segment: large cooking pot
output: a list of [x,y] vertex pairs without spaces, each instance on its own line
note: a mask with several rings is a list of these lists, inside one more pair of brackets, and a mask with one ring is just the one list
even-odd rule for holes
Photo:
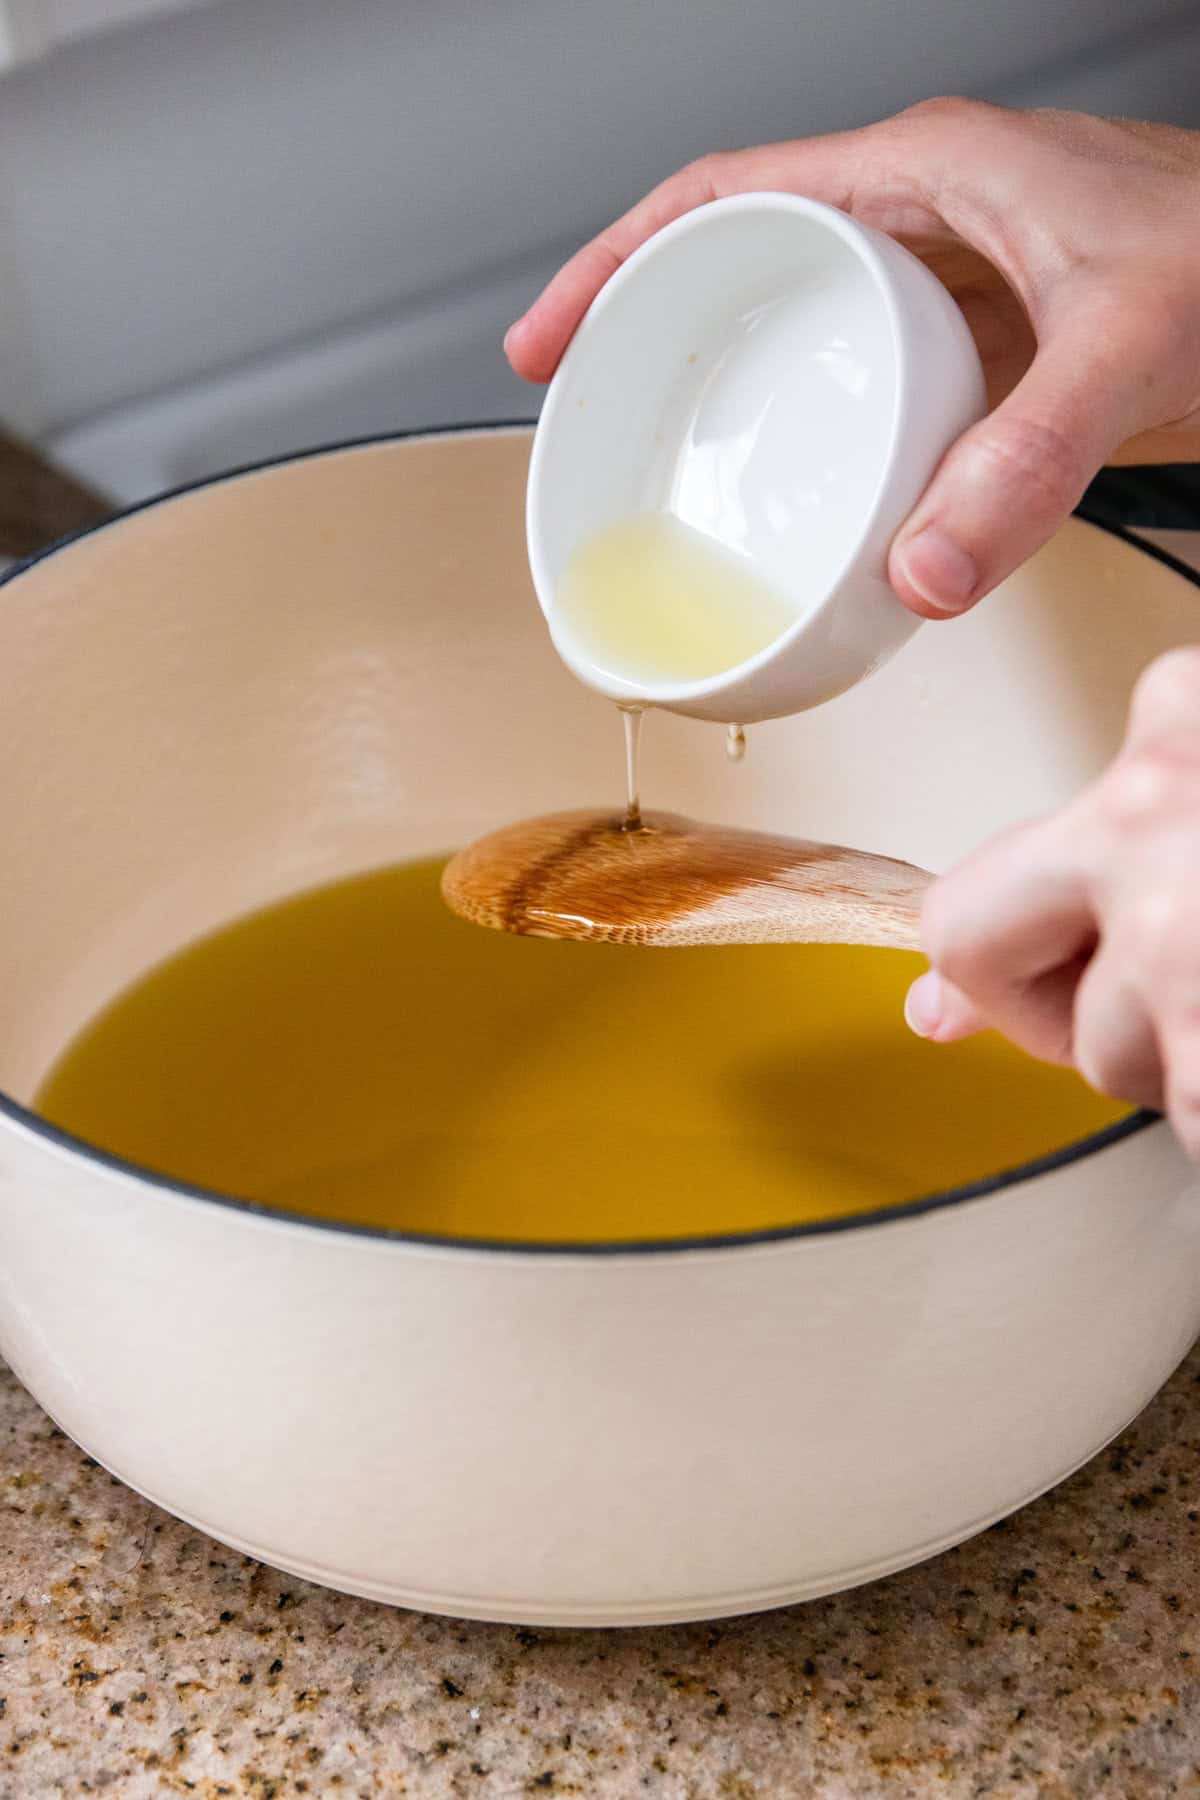
[[[0,596],[0,1348],[56,1421],[120,1478],[188,1521],[279,1568],[378,1599],[479,1617],[575,1624],[674,1620],[772,1606],[866,1580],[952,1545],[1056,1482],[1124,1426],[1176,1365],[1200,1327],[1200,1194],[1167,1125],[1145,1114],[1036,1163],[880,1215],[682,1246],[467,1246],[280,1215],[140,1172],[44,1126],[26,1109],[41,1076],[81,1023],[140,970],[201,932],[306,884],[451,847],[511,816],[612,798],[620,775],[612,709],[574,684],[555,659],[527,581],[521,522],[528,434],[490,429],[361,446],[240,474],[145,507],[16,571]],[[711,728],[668,718],[655,727],[648,795],[656,805],[862,845],[937,868],[1017,816],[1064,801],[1111,754],[1134,676],[1157,651],[1197,633],[1200,601],[1188,575],[1110,533],[1077,521],[968,620],[924,631],[888,669],[828,708],[757,731],[746,766],[726,767]]]

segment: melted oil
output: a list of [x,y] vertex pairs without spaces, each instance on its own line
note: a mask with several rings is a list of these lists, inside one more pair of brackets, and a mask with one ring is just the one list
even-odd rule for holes
[[568,564],[557,594],[557,618],[591,662],[611,675],[642,682],[701,680],[725,672],[763,651],[795,623],[796,611],[737,555],[669,514],[646,514],[622,520],[583,542]]
[[626,808],[622,826],[625,831],[641,830],[642,824],[640,793],[640,753],[644,708],[630,704],[620,704],[618,709],[622,716],[624,735],[626,790]]
[[44,1083],[36,1105],[53,1123],[110,1152],[191,1183],[325,1218],[470,1238],[542,1241],[669,1238],[785,1225],[874,1209],[988,1175],[1068,1143],[1120,1117],[1126,1109],[1094,1095],[1071,1073],[1035,1063],[993,1035],[951,1048],[921,1043],[903,1025],[902,997],[921,960],[901,951],[810,946],[644,951],[516,938],[467,926],[442,906],[436,863],[391,868],[302,895],[218,931],[144,977],[85,1029]]

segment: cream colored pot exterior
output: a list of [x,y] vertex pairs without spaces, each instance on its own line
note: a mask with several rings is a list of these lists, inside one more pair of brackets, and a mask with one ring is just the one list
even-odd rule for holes
[[[111,1470],[171,1510],[279,1567],[385,1600],[483,1617],[562,1623],[642,1622],[730,1612],[818,1594],[909,1563],[965,1536],[1052,1483],[1100,1446],[1148,1399],[1200,1329],[1200,1212],[1195,1178],[1164,1124],[1144,1124],[989,1191],[844,1228],[684,1249],[537,1252],[430,1244],[295,1221],[172,1188],[45,1132],[22,1108],[71,1031],[139,968],[202,929],[307,882],[453,844],[518,812],[591,802],[617,790],[621,755],[611,709],[577,687],[555,661],[525,575],[521,525],[527,434],[500,432],[366,446],[239,477],[136,513],[21,572],[0,591],[0,1091],[0,1348],[58,1422]],[[753,733],[747,765],[727,766],[718,731],[675,718],[651,721],[645,786],[662,805],[862,844],[938,867],[1006,820],[1065,798],[1112,749],[1131,680],[1155,651],[1198,633],[1200,597],[1185,577],[1102,532],[1073,522],[1035,563],[968,621],[922,633],[888,669],[828,708]]]

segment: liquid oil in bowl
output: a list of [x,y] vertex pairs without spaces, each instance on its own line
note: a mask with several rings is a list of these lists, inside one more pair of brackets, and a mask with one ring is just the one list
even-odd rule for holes
[[576,651],[608,675],[651,684],[698,681],[724,673],[764,651],[796,623],[796,608],[736,553],[668,513],[647,513],[618,521],[581,543],[568,562],[556,594],[556,624],[568,634]]
[[993,1035],[943,1048],[918,1041],[902,1022],[903,995],[921,960],[903,951],[805,945],[657,951],[517,938],[463,924],[440,901],[438,863],[392,867],[305,893],[224,927],[145,975],[87,1026],[48,1075],[35,1102],[45,1117],[87,1143],[184,1182],[318,1217],[470,1239],[575,1242],[677,1238],[784,1226],[875,1209],[986,1176],[1067,1144],[1117,1119],[1128,1109],[1094,1094],[1071,1072],[1038,1064]]

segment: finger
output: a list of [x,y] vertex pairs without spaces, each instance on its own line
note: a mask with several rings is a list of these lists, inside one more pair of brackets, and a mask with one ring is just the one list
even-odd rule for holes
[[1024,981],[1014,981],[1002,1001],[988,1015],[988,1023],[1021,1049],[1043,1061],[1067,1067],[1073,1063],[1073,1024],[1078,982],[1087,965],[1087,955],[1081,955],[1039,977]]
[[[643,200],[575,254],[558,272],[527,313],[505,334],[504,349],[515,372],[531,382],[548,382],[577,326],[594,297],[636,248],[678,217],[722,195],[715,174],[719,159],[713,158],[688,166],[650,192]],[[747,169],[753,165],[754,152],[743,153]]]
[[934,970],[919,979],[910,990],[905,1005],[906,1020],[917,1035],[935,1043],[954,1043],[989,1029],[998,1029],[1020,1048],[1041,1060],[1065,1065],[1071,1063],[1076,986],[1084,964],[1078,960],[1032,982],[1015,985],[1001,1020],[989,1018],[962,992]]
[[[740,193],[774,191],[801,194],[850,211],[860,220],[899,237],[919,239],[923,248],[958,242],[932,202],[945,159],[944,138],[919,122],[915,113],[859,130],[713,155],[688,166],[665,181],[569,260],[505,338],[505,350],[515,371],[529,381],[547,382],[592,299],[634,250],[674,220],[704,204]],[[899,134],[905,137],[903,180],[897,176]]]
[[1200,1028],[1194,1018],[1184,1017],[1164,1030],[1164,1061],[1166,1072],[1166,1111],[1176,1134],[1188,1155],[1195,1161],[1200,1161]]
[[1070,1059],[1075,988],[1096,942],[1096,923],[1076,826],[1064,816],[1020,828],[992,842],[928,891],[923,909],[921,937],[932,967],[999,1029],[1032,1054],[1057,1062]]
[[1044,341],[1027,374],[999,407],[952,445],[911,516],[892,543],[888,574],[897,594],[915,611],[926,618],[944,618],[968,610],[1047,540],[1070,513],[1110,452],[1136,428],[1145,372],[1102,317],[1082,313]]
[[1073,1060],[1082,1077],[1098,1092],[1142,1106],[1160,1109],[1164,1102],[1164,1073],[1158,1033],[1150,1012],[1134,984],[1127,955],[1121,948],[1105,946],[1095,955],[1079,981],[1074,1010]]
[[989,1028],[989,1022],[968,998],[935,970],[929,970],[912,984],[905,1001],[905,1019],[915,1034],[932,1042],[947,1043],[962,1040]]
[[1131,698],[1127,736],[1128,745],[1141,748],[1167,737],[1174,737],[1181,729],[1191,738],[1200,727],[1200,646],[1187,646],[1172,650],[1158,657],[1143,671],[1136,684]]
[[[1194,911],[1182,921],[1182,929],[1170,930],[1148,956],[1146,993],[1156,1010],[1164,1070],[1165,1108],[1180,1141],[1191,1158],[1200,1162],[1200,956],[1194,931]],[[1189,891],[1197,891],[1193,882]]]
[[932,966],[990,1012],[990,999],[1001,998],[1010,985],[1034,980],[1071,960],[1094,943],[1096,928],[1090,892],[1090,857],[1083,830],[1071,811],[1017,826],[997,835],[929,887],[922,904],[921,941]]

